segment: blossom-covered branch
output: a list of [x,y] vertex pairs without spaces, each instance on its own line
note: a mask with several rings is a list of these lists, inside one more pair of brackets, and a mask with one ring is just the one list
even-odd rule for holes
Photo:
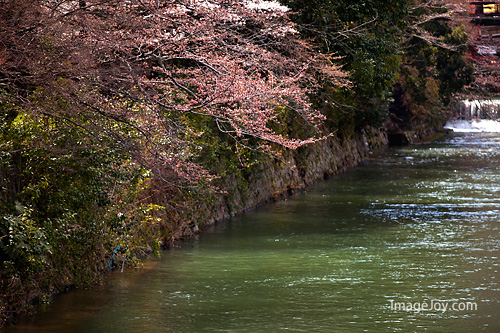
[[[31,25],[26,37],[34,38],[41,45],[50,39],[50,51],[42,49],[43,61],[27,59],[29,68],[25,71],[40,78],[29,82],[65,89],[64,96],[71,101],[68,108],[58,111],[68,113],[95,113],[123,123],[134,124],[137,133],[145,137],[147,161],[163,156],[162,163],[186,179],[186,175],[200,169],[191,165],[182,133],[186,130],[179,119],[188,114],[201,114],[224,124],[224,129],[236,138],[247,136],[274,143],[292,149],[324,137],[319,128],[324,116],[312,107],[308,97],[317,86],[316,79],[325,75],[340,85],[347,84],[343,71],[321,55],[313,54],[307,42],[302,39],[288,17],[288,8],[275,1],[245,0],[132,0],[128,1],[108,0],[71,1],[67,0],[40,0],[30,3],[22,2],[27,14],[38,17],[36,24],[28,19],[26,25]],[[295,138],[275,132],[268,124],[276,120],[281,110],[295,112],[317,130],[317,138]],[[62,77],[67,79],[65,88],[52,83]],[[3,35],[10,34],[13,41],[17,32],[4,30]],[[8,80],[14,77],[6,71],[2,71]],[[185,172],[179,170],[181,164],[185,165]],[[80,92],[94,90],[94,94]],[[132,108],[127,100],[135,103]]]

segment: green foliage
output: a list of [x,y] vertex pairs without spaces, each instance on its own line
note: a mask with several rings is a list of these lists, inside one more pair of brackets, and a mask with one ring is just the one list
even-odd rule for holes
[[[80,286],[94,282],[106,268],[116,246],[121,249],[114,261],[135,266],[137,257],[149,252],[159,253],[160,233],[153,230],[159,222],[156,214],[164,208],[139,200],[151,177],[151,173],[135,163],[126,153],[109,145],[102,145],[104,141],[114,139],[101,132],[98,139],[90,137],[83,128],[71,126],[61,120],[28,110],[18,109],[8,102],[8,93],[0,92],[6,97],[0,105],[0,193],[1,200],[0,213],[0,284],[4,293],[0,301],[5,306],[2,315],[18,313],[28,309],[34,296],[41,301],[47,300],[47,295],[73,285]],[[48,101],[49,96],[45,95],[47,105],[64,108],[64,100]],[[37,98],[42,98],[44,93],[37,91]]]
[[[378,125],[387,119],[389,107],[391,103],[394,85],[397,81],[405,87],[405,100],[395,103],[402,105],[410,118],[415,117],[424,118],[431,114],[441,116],[441,108],[449,103],[453,95],[473,80],[473,69],[463,58],[468,37],[463,27],[450,28],[449,21],[438,17],[448,11],[441,4],[409,0],[402,1],[362,0],[358,1],[336,0],[284,0],[296,13],[293,18],[301,28],[301,32],[315,40],[319,52],[335,54],[340,57],[339,61],[350,74],[354,88],[335,92],[326,83],[321,100],[328,99],[338,101],[344,110],[331,112],[331,116],[338,117],[336,123],[340,129],[345,123],[354,123],[356,127],[362,127],[367,124]],[[427,19],[436,14],[436,19]]]
[[186,142],[190,144],[189,148],[192,154],[192,161],[201,165],[213,174],[222,178],[215,183],[222,184],[230,177],[237,179],[238,188],[222,189],[230,193],[234,191],[244,191],[248,184],[247,178],[258,165],[262,157],[261,153],[251,148],[257,146],[257,139],[253,138],[235,138],[231,133],[227,133],[220,131],[219,127],[224,125],[217,125],[212,118],[207,117],[195,114],[189,114],[182,117],[188,131],[184,133]]
[[48,242],[48,238],[44,230],[38,227],[37,223],[32,218],[32,210],[17,204],[18,215],[11,215],[3,216],[3,220],[0,225],[0,229],[3,235],[2,239],[0,239],[0,247],[3,254],[2,257],[4,265],[16,266],[16,271],[32,276],[35,272],[45,269],[47,264],[47,260],[46,255],[50,255],[51,251],[51,247]]
[[350,78],[353,83],[353,89],[342,90],[349,105],[353,106],[351,114],[358,126],[362,127],[367,124],[380,125],[388,116],[388,108],[393,86],[396,82],[402,59],[402,53],[398,47],[402,30],[405,28],[409,5],[409,1],[400,1],[392,0],[388,1],[374,0],[348,1],[339,0],[305,1],[290,0],[285,2],[298,13],[294,16],[295,21],[302,27],[302,32],[316,40],[318,47],[321,52],[334,54],[340,57],[339,62],[351,74]]
[[405,58],[405,63],[401,70],[401,77],[400,81],[405,90],[405,105],[412,119],[436,121],[440,122],[444,116],[442,110],[445,106],[449,104],[454,94],[473,81],[473,68],[464,58],[468,36],[463,26],[458,26],[452,29],[446,20],[437,19],[422,24],[422,28],[428,35],[416,36],[407,40],[405,44],[406,51]]
[[436,68],[438,72],[438,76],[437,77],[441,83],[440,91],[443,101],[446,105],[450,103],[453,94],[458,92],[465,86],[473,82],[474,78],[474,70],[471,64],[467,62],[464,58],[465,53],[467,49],[467,42],[469,37],[465,30],[465,26],[461,25],[450,31],[442,37],[444,43],[453,47],[455,49],[447,50],[443,50],[436,55]]

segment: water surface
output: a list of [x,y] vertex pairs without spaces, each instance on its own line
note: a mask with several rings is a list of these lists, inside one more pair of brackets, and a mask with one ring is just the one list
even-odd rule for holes
[[[217,225],[200,236],[164,253],[160,261],[150,261],[144,270],[112,273],[106,284],[93,290],[77,291],[60,296],[33,320],[22,322],[11,332],[272,332],[286,330],[295,332],[428,331],[451,332],[474,331],[500,332],[500,286],[499,282],[500,246],[500,135],[459,133],[439,140],[430,144],[392,149],[372,157],[370,163],[309,188],[307,192]],[[477,309],[457,311],[417,311],[390,307],[395,302],[454,304],[476,303]]]

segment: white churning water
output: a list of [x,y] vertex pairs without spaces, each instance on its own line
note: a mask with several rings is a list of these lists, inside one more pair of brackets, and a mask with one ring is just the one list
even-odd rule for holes
[[496,133],[500,133],[500,123],[499,121],[484,119],[476,119],[472,120],[449,120],[445,126],[446,129],[450,129],[456,132],[460,132],[464,133],[471,132],[481,132]]

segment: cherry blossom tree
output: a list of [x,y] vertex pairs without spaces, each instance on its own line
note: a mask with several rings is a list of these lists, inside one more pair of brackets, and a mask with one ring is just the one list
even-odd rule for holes
[[[344,73],[327,58],[313,53],[307,42],[302,39],[288,17],[288,9],[275,1],[243,0],[90,0],[83,1],[58,0],[8,1],[1,2],[5,14],[2,18],[5,27],[1,32],[8,42],[2,51],[2,85],[8,89],[24,90],[17,102],[44,115],[59,119],[69,125],[81,127],[91,137],[99,139],[102,133],[110,133],[116,143],[135,153],[141,161],[163,166],[190,181],[209,178],[208,172],[191,162],[185,139],[190,129],[184,116],[194,114],[210,117],[221,131],[237,140],[246,137],[258,138],[256,149],[269,150],[269,142],[291,149],[325,138],[319,129],[324,116],[312,107],[308,97],[325,77],[339,85],[346,85]],[[316,137],[298,138],[274,131],[269,125],[285,110],[296,114],[316,130]],[[64,107],[55,108],[42,102],[46,95],[63,100]],[[130,128],[127,136],[119,128]],[[138,147],[130,137],[142,142]]]

